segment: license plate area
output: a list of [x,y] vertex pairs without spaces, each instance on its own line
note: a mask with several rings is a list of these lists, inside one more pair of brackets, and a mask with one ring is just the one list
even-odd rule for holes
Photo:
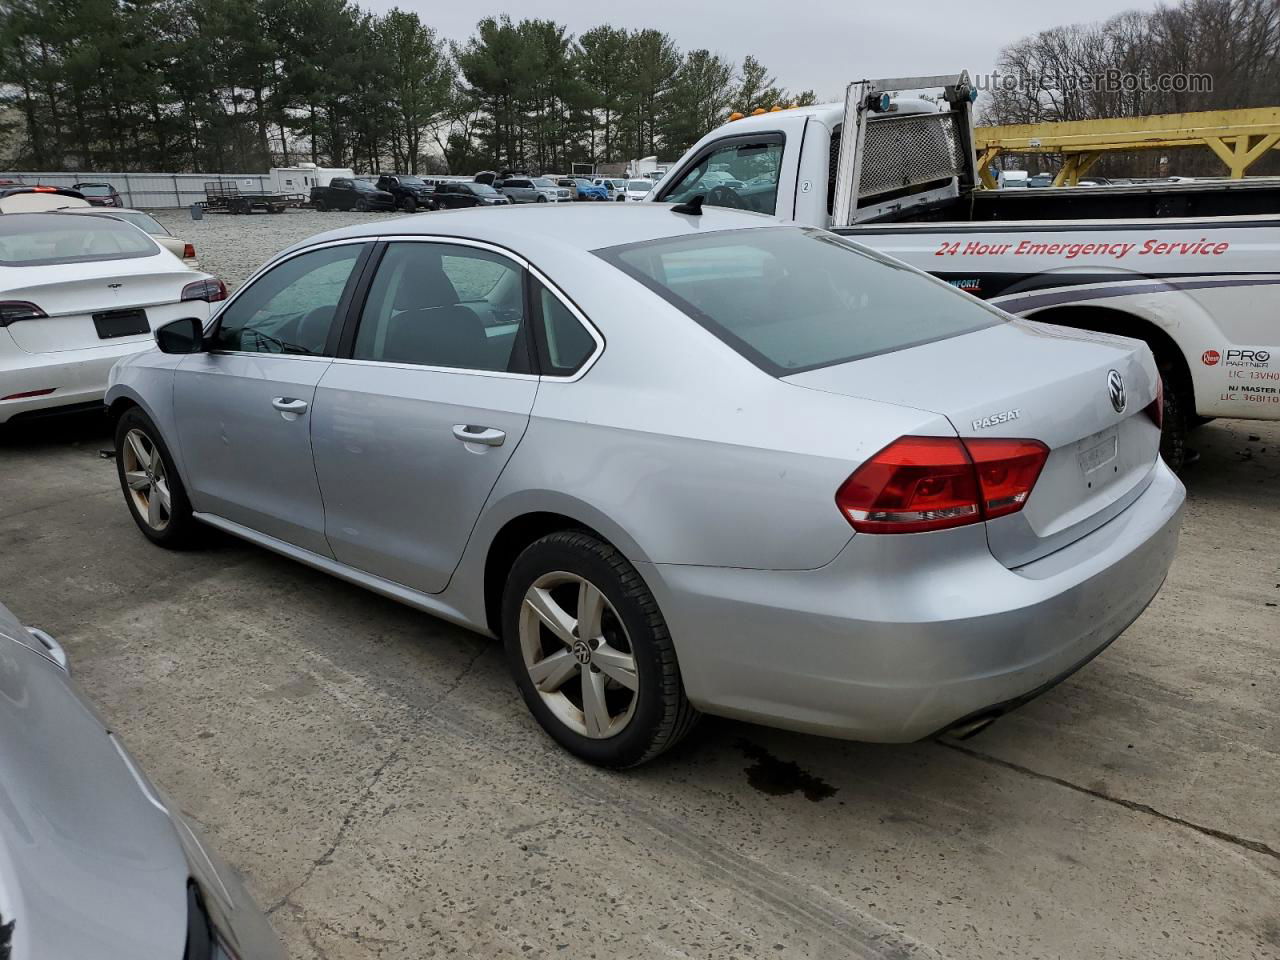
[[92,318],[99,339],[110,339],[149,333],[150,327],[145,311],[141,309],[126,309],[92,314]]
[[1082,472],[1087,476],[1113,463],[1118,458],[1118,429],[1113,427],[1084,439],[1080,444],[1078,459]]

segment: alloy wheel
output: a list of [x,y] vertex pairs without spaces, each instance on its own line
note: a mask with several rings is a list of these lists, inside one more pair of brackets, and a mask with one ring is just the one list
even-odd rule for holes
[[520,611],[519,636],[525,669],[544,704],[571,730],[590,739],[604,739],[621,733],[633,717],[638,700],[639,680],[629,634],[613,606],[595,584],[577,575],[558,570],[539,577],[527,590]]
[[135,428],[128,431],[121,453],[125,478],[131,498],[138,514],[152,530],[161,531],[168,526],[171,515],[171,493],[163,459],[153,441],[144,431]]

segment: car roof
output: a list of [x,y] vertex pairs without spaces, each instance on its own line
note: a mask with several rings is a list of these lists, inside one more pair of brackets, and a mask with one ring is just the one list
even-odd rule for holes
[[565,251],[582,251],[725,230],[777,226],[779,221],[766,215],[717,207],[704,207],[700,217],[674,213],[672,206],[658,201],[624,205],[523,205],[495,210],[478,208],[438,212],[343,228],[319,234],[291,247],[290,252],[330,240],[414,235],[448,237],[490,242],[527,256],[551,245]]

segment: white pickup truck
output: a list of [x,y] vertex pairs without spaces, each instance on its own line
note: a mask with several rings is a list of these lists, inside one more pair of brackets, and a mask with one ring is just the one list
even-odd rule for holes
[[[1175,470],[1185,461],[1185,430],[1215,416],[1280,420],[1280,180],[1008,190],[979,190],[968,77],[961,75],[852,82],[844,102],[776,111],[733,120],[706,135],[682,157],[648,198],[654,202],[688,203],[701,195],[704,203],[752,210],[790,222],[825,228],[906,262],[1014,314],[1050,323],[1140,338],[1150,345],[1165,380],[1164,454]],[[915,383],[903,385],[904,391],[928,390],[928,370]]]

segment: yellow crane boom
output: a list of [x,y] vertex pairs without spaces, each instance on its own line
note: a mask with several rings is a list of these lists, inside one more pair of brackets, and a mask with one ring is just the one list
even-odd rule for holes
[[1248,167],[1269,150],[1280,148],[1280,106],[1104,119],[981,127],[975,128],[975,145],[978,155],[978,171],[984,185],[993,189],[997,184],[990,165],[1001,153],[1032,154],[1060,154],[1065,158],[1053,185],[1075,185],[1104,152],[1161,149],[1191,146],[1208,146],[1227,166],[1233,179],[1243,178]]

